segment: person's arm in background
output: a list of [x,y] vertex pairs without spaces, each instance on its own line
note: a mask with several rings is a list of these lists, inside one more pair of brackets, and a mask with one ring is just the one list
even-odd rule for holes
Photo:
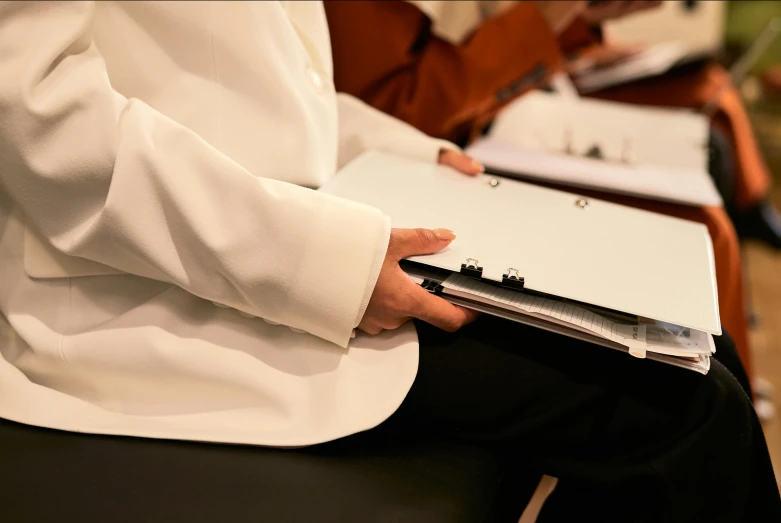
[[370,150],[378,150],[426,162],[435,162],[452,167],[468,175],[475,175],[482,171],[482,166],[461,152],[458,147],[449,141],[433,138],[404,122],[372,107],[351,95],[344,93],[337,93],[339,117],[339,142],[338,169],[342,167],[363,152]]
[[563,55],[567,58],[574,56],[582,50],[602,43],[603,39],[602,32],[600,23],[595,25],[588,22],[583,16],[578,16],[562,34],[559,38],[559,44]]
[[[432,34],[428,17],[415,6],[404,2],[364,1],[330,1],[324,3],[331,33],[337,90],[355,95],[381,110],[407,122],[428,134],[461,143],[479,122],[477,118],[522,93],[543,83],[560,67],[562,59],[555,29],[563,31],[574,16],[561,13],[565,7],[577,15],[577,7],[586,2],[550,2],[552,10],[546,14],[535,2],[520,2],[504,13],[486,21],[461,45],[452,44]],[[557,18],[562,20],[557,24],[550,21]]]

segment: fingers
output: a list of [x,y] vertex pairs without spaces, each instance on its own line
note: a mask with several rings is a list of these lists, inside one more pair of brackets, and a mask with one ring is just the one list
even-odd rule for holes
[[370,335],[376,335],[381,333],[383,329],[377,325],[372,323],[373,324],[365,324],[361,323],[358,327],[358,329]]
[[376,335],[386,330],[393,330],[397,329],[409,321],[412,317],[405,317],[392,315],[388,315],[387,317],[368,319],[362,321],[358,328],[358,329],[371,335]]
[[417,286],[415,305],[413,312],[413,316],[432,325],[448,332],[454,332],[477,318],[480,314],[475,311],[451,304],[445,300],[428,292]]
[[442,149],[439,154],[439,164],[449,166],[467,175],[474,176],[484,172],[484,167],[478,162],[467,155],[454,150]]
[[371,335],[376,335],[385,330],[395,330],[414,317],[447,331],[452,332],[473,321],[479,316],[477,312],[454,305],[439,297],[433,295],[414,283],[398,269],[402,276],[393,286],[398,297],[385,301],[385,305],[374,310],[371,303],[358,328],[358,329]]
[[401,259],[409,256],[431,254],[438,252],[448,246],[455,238],[455,234],[451,231],[447,229],[392,229],[389,248],[397,259]]

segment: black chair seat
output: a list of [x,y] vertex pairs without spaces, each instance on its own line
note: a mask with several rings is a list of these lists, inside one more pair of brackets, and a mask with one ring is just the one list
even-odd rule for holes
[[278,522],[293,523],[333,522],[346,523],[391,522],[417,523],[512,522],[527,504],[540,476],[529,471],[510,470],[506,463],[488,449],[454,443],[388,443],[363,435],[307,449],[292,450],[84,435],[37,428],[0,420],[0,504],[3,521],[33,523],[43,522],[116,523]]

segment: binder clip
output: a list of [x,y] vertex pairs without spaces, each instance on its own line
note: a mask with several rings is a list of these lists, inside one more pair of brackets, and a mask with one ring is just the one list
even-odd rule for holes
[[585,152],[583,156],[587,158],[596,159],[600,160],[604,159],[604,155],[601,148],[598,144],[595,144]]
[[525,281],[524,277],[521,277],[518,270],[513,268],[508,268],[507,272],[503,274],[502,281],[502,286],[508,288],[519,290],[523,289]]
[[483,268],[478,265],[479,263],[477,259],[467,258],[465,263],[461,265],[460,273],[466,276],[479,279],[482,278],[482,274]]
[[422,288],[432,294],[440,294],[444,288],[440,282],[435,280],[428,279],[424,279],[424,281],[420,284]]

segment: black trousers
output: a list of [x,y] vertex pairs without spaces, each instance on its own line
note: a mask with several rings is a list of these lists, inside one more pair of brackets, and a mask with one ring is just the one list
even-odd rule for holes
[[558,487],[547,503],[540,521],[637,522],[781,522],[781,502],[762,429],[747,394],[749,384],[728,334],[717,338],[717,358],[707,376],[636,357],[491,317],[484,317],[453,335],[418,322],[421,349],[419,371],[413,387],[398,411],[375,431],[391,433],[403,438],[428,436],[480,441],[500,449],[509,459],[559,478]]

